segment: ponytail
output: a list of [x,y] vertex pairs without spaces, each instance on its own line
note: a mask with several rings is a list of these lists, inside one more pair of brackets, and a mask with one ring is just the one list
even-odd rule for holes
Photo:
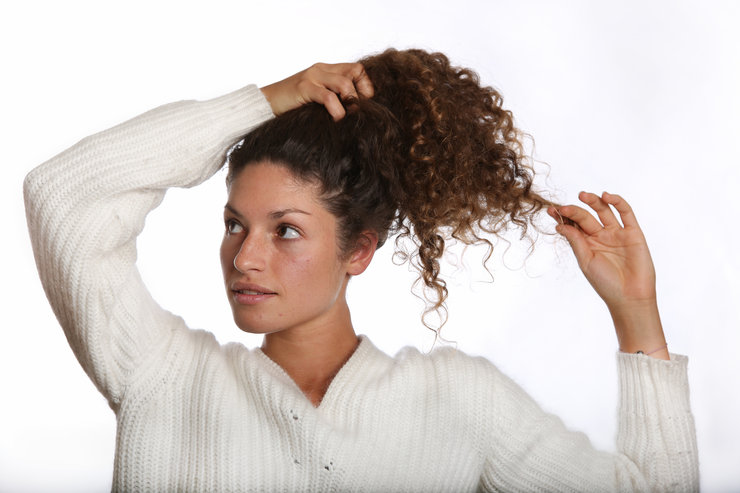
[[444,252],[446,240],[453,238],[465,244],[491,244],[485,235],[498,235],[511,224],[520,228],[525,236],[535,214],[552,203],[532,191],[533,173],[523,149],[522,134],[515,126],[511,112],[502,108],[502,97],[494,88],[481,86],[477,74],[469,69],[451,66],[445,54],[413,50],[390,50],[360,60],[375,87],[374,101],[390,109],[400,123],[399,172],[400,188],[405,191],[398,205],[399,239],[411,238],[418,249],[418,257],[413,259],[425,286],[429,305],[425,313],[442,310],[448,293],[444,280],[440,278],[440,258]]

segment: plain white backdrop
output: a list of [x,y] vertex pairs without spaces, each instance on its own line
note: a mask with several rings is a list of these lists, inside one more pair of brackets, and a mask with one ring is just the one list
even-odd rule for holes
[[[579,190],[619,192],[631,202],[647,236],[658,273],[658,296],[670,350],[689,355],[692,403],[697,425],[703,489],[710,492],[740,491],[740,280],[737,190],[740,183],[740,2],[633,1],[606,2],[394,1],[367,2],[93,2],[16,2],[0,6],[0,97],[2,252],[0,367],[0,491],[104,491],[110,488],[115,438],[115,417],[78,365],[46,301],[37,276],[26,229],[21,190],[23,177],[35,166],[88,135],[171,100],[211,98],[249,83],[264,85],[318,62],[350,61],[387,47],[418,47],[446,52],[455,63],[477,69],[483,82],[501,90],[520,127],[534,136],[541,175],[538,183],[564,202],[574,201]],[[499,244],[491,263],[492,283],[480,266],[481,251],[468,250],[464,269],[450,267],[450,319],[443,335],[468,352],[485,355],[527,389],[548,410],[558,414],[572,428],[585,431],[599,448],[614,450],[616,404],[615,339],[606,308],[583,279],[565,243],[542,237],[528,258],[526,243]],[[218,260],[224,190],[222,173],[198,189],[172,191],[160,208],[151,214],[139,243],[139,267],[160,304],[184,317],[192,327],[211,329],[220,340],[260,344],[234,327],[222,285]],[[390,245],[382,249],[368,272],[351,282],[350,299],[356,328],[389,354],[410,343],[428,350],[433,339],[418,321],[423,304],[409,292],[414,275],[392,263]]]

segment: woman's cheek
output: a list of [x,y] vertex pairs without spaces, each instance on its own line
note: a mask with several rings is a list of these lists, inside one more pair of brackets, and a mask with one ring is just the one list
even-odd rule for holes
[[223,273],[225,274],[230,271],[233,266],[233,260],[234,256],[230,254],[233,249],[229,243],[229,239],[225,237],[222,241],[220,248],[220,259]]

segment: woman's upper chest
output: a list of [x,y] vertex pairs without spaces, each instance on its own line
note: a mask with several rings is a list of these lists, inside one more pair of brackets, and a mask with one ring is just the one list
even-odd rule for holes
[[456,491],[475,490],[483,465],[476,433],[468,424],[466,402],[425,376],[431,369],[398,366],[385,355],[379,356],[365,347],[340,370],[319,407],[314,407],[287,376],[257,354],[242,354],[231,360],[214,357],[215,369],[185,372],[190,380],[162,387],[135,416],[119,412],[119,436],[138,436],[143,457],[180,457],[170,462],[170,472],[164,476],[151,469],[152,461],[135,461],[139,471],[128,470],[128,474],[142,474],[157,482],[162,477],[175,478],[185,490],[218,485],[218,489],[316,491]]

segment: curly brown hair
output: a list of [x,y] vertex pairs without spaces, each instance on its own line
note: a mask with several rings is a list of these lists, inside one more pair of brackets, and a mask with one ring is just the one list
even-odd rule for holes
[[422,319],[427,327],[426,315],[435,310],[442,315],[448,291],[445,281],[440,277],[440,258],[445,250],[446,241],[452,238],[466,244],[486,244],[490,251],[492,244],[486,235],[499,235],[510,225],[520,228],[523,237],[534,224],[534,216],[551,202],[532,190],[533,170],[524,149],[522,133],[515,126],[511,112],[502,108],[502,97],[494,88],[481,86],[477,74],[469,69],[452,66],[445,54],[417,50],[390,50],[360,59],[374,86],[376,94],[370,99],[344,102],[349,112],[336,123],[320,105],[307,105],[279,116],[255,129],[229,152],[229,181],[249,163],[267,160],[287,166],[300,178],[319,184],[325,205],[339,219],[339,249],[349,253],[361,231],[371,229],[378,232],[380,247],[388,236],[397,233],[396,248],[399,253],[399,239],[411,239],[416,247],[414,253],[405,256],[420,272],[428,303]]

